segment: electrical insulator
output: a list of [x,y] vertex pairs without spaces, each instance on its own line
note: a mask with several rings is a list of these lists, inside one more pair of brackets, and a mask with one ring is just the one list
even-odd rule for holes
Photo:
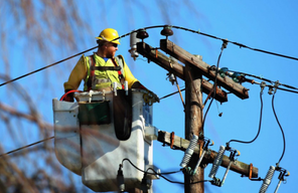
[[168,36],[172,36],[173,34],[173,32],[171,28],[173,27],[171,26],[166,25],[166,27],[165,25],[162,31],[161,30],[161,35],[166,36],[166,40],[168,37]]
[[229,69],[226,67],[222,67],[224,68],[219,69],[219,72],[220,76],[224,78],[226,76]]
[[218,169],[220,165],[221,165],[225,150],[225,147],[221,145],[216,157],[213,163],[213,165],[209,174],[209,175],[210,178],[214,178],[216,175]]
[[145,29],[142,29],[138,30],[136,37],[140,39],[142,39],[142,41],[146,38],[150,37],[149,36],[149,35],[146,31]]
[[234,72],[232,75],[232,80],[237,83],[238,83],[241,76],[242,75],[238,72]]
[[270,167],[264,180],[263,179],[263,183],[260,189],[259,193],[264,193],[266,192],[268,187],[270,184],[275,171],[275,167],[274,166],[270,166]]
[[169,79],[169,80],[173,86],[176,81],[175,75],[172,73],[168,73],[167,75],[168,75],[167,79]]
[[137,51],[137,44],[140,40],[141,39],[137,38],[137,32],[135,31],[131,33],[130,36],[130,45],[131,49],[129,51],[131,55],[131,56],[135,61],[136,59],[139,55]]
[[184,156],[180,165],[180,166],[184,168],[185,167],[187,166],[190,160],[195,148],[197,145],[198,140],[198,136],[194,135],[193,136],[193,137],[190,142],[188,147],[185,152]]

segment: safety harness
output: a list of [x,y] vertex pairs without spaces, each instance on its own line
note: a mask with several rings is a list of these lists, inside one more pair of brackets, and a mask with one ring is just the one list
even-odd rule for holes
[[[92,85],[95,81],[95,76],[94,74],[95,70],[104,71],[108,71],[108,70],[112,71],[116,71],[118,72],[118,76],[122,89],[124,89],[124,83],[125,79],[123,75],[123,70],[124,64],[122,56],[118,56],[114,58],[111,58],[112,62],[113,62],[114,66],[95,66],[95,59],[94,54],[90,56],[88,56],[89,58],[90,74],[86,82],[87,87],[87,91],[89,91],[92,89]],[[108,80],[106,81],[111,81],[109,80]],[[118,62],[118,64],[116,63]],[[117,59],[117,62],[116,61]]]

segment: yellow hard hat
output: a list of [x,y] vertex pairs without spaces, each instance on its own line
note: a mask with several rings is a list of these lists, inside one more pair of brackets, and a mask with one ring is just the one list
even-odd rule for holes
[[114,29],[110,28],[107,28],[105,29],[100,33],[99,37],[95,37],[100,40],[105,40],[110,42],[115,43],[120,45],[119,39],[115,39],[118,38],[119,38],[118,32]]

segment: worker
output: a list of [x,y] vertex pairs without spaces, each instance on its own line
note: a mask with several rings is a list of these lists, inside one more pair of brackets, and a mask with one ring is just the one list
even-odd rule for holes
[[[67,82],[64,83],[64,88],[66,93],[72,90],[77,90],[82,80],[84,80],[84,91],[94,90],[99,91],[111,91],[113,87],[113,83],[117,83],[117,89],[124,89],[124,82],[127,81],[129,90],[131,88],[146,89],[133,75],[124,60],[122,55],[115,56],[115,54],[118,49],[118,45],[120,45],[118,32],[114,29],[110,28],[106,28],[100,33],[98,37],[96,37],[98,46],[97,52],[90,56],[84,56],[83,54],[72,71]],[[74,94],[70,92],[64,99],[65,101],[74,102]]]

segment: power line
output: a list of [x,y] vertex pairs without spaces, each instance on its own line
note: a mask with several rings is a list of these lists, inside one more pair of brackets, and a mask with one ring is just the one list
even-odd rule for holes
[[[248,144],[254,142],[258,137],[260,133],[262,122],[263,107],[263,103],[262,96],[264,87],[261,87],[260,98],[261,105],[260,109],[260,113],[259,124],[258,131],[256,135],[252,140],[248,141],[244,141],[240,140],[232,139],[226,144],[228,144],[232,142],[235,142]],[[261,85],[261,86],[265,86],[263,85],[265,84]]]
[[282,127],[280,123],[275,110],[274,105],[275,91],[272,97],[272,109],[277,122],[281,131],[283,140],[283,149],[282,154],[277,164],[279,164],[281,161],[283,157],[285,152],[286,144],[285,135]]
[[[281,54],[264,50],[256,48],[253,48],[237,42],[232,41],[212,35],[198,31],[182,27],[178,26],[170,26],[171,27],[195,33],[208,37],[230,43],[238,46],[241,48],[245,48],[264,53],[277,56],[286,58],[296,60],[298,61],[298,58]],[[0,87],[20,79],[28,76],[35,73],[63,62],[77,56],[89,51],[90,51],[98,47],[99,46],[96,46],[89,49],[76,54],[64,59],[57,62],[44,67],[31,72],[10,80],[1,84],[0,83]],[[170,25],[157,25],[155,26],[150,26],[142,28],[141,29],[146,29],[159,28],[167,26],[169,26]],[[129,35],[134,32],[138,32],[140,29],[137,30],[134,30],[119,37],[114,39],[115,40],[123,38]]]
[[[134,164],[127,158],[124,158],[122,161],[122,166],[124,161],[128,161],[133,167],[139,171],[143,172],[144,174],[157,175],[161,176],[163,178],[167,181],[171,183],[179,184],[183,185],[186,183],[182,182],[173,181],[165,177],[164,175],[168,174],[172,174],[177,173],[182,171],[182,169],[178,171],[162,173],[157,172],[152,168],[148,168],[146,171],[142,170],[139,168]],[[200,181],[193,182],[190,184],[194,184],[207,182],[211,182],[213,180],[204,180]],[[149,170],[153,171],[153,173],[148,173]]]
[[[167,98],[171,96],[179,93],[179,91],[174,91],[176,92],[173,92],[160,98],[160,100]],[[181,88],[181,92],[186,90],[185,89],[184,87],[182,90]]]
[[[220,53],[218,57],[216,70],[214,83],[213,88],[213,97],[210,102],[208,106],[204,116],[202,125],[202,129],[204,129],[205,121],[210,108],[212,103],[214,99],[216,94],[217,84],[217,78],[219,71],[218,72],[220,60],[224,49],[226,48],[227,44],[226,40],[225,42],[224,40],[223,42]],[[211,91],[212,93],[212,90]]]
[[[244,77],[247,76],[252,77],[260,80],[268,82],[272,84],[275,83],[275,82],[269,79],[259,76],[247,73],[237,71],[233,70],[229,70],[225,73],[228,75],[233,77],[233,75],[231,73],[236,73],[240,75],[240,78],[238,78],[240,83],[245,82],[245,80],[252,83],[253,84],[261,84],[253,80],[247,79]],[[275,87],[277,89],[298,94],[298,89],[298,88],[295,87],[290,85],[284,84],[278,82],[278,86],[280,86],[287,87],[285,88]],[[272,89],[272,85],[266,85],[264,86],[271,87]],[[214,68],[211,68],[211,70],[214,70]],[[241,80],[243,77],[244,81]],[[289,89],[285,89],[287,88],[288,88]],[[228,71],[229,73],[227,73]],[[296,89],[297,91],[295,91]]]
[[30,147],[46,141],[50,140],[54,138],[54,136],[48,138],[46,138],[42,140],[36,142],[25,146],[19,148],[8,152],[0,155],[0,158],[4,156],[7,156],[8,155],[16,152]]
[[268,54],[273,55],[280,57],[284,57],[284,58],[296,60],[298,61],[298,58],[286,55],[273,52],[260,49],[256,48],[253,48],[237,42],[227,40],[213,35],[208,34],[198,31],[192,30],[190,29],[177,26],[171,26],[174,28],[181,29],[195,33],[197,33],[211,38],[220,40],[229,42],[230,43],[239,46],[241,48],[246,48],[251,50],[260,52]]
[[89,49],[76,54],[61,60],[57,62],[51,64],[47,66],[43,67],[31,72],[10,80],[1,84],[0,83],[0,87],[12,82],[16,81],[23,78],[38,72],[44,70],[48,68],[56,65],[63,62],[73,58],[77,56],[81,55],[86,52],[90,51],[98,47],[99,46],[95,46],[95,47]]

